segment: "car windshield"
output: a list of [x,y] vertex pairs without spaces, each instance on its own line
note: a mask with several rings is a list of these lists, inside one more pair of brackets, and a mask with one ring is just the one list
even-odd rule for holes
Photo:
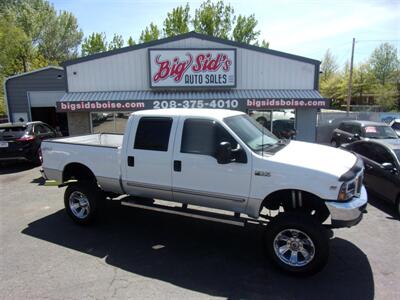
[[274,135],[269,131],[257,122],[247,115],[240,115],[236,116],[230,117],[224,119],[224,121],[227,125],[248,147],[257,152],[264,151],[268,152],[268,150],[274,149],[273,152],[275,152],[288,143],[280,141],[275,135]]
[[1,127],[0,130],[0,140],[9,140],[16,139],[21,137],[25,134],[26,128],[25,126],[12,126],[8,127]]
[[368,125],[363,128],[365,138],[384,139],[394,139],[398,138],[397,134],[395,132],[392,128],[388,126],[384,126]]

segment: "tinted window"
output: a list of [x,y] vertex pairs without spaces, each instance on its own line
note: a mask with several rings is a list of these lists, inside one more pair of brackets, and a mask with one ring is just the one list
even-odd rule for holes
[[34,133],[37,134],[48,134],[52,133],[52,130],[46,126],[39,124],[35,125],[34,126]]
[[351,132],[351,126],[350,124],[342,123],[339,125],[339,129],[347,132]]
[[170,134],[172,123],[172,119],[170,118],[146,117],[142,117],[139,122],[136,134],[134,148],[137,149],[149,150],[158,151],[168,151],[168,146]]
[[394,163],[393,158],[389,151],[384,147],[382,146],[370,143],[360,143],[356,144],[353,144],[352,148],[356,153],[360,154],[365,157],[380,164],[387,162]]
[[400,122],[395,122],[394,124],[393,122],[392,128],[395,130],[400,130]]
[[237,143],[232,137],[221,125],[216,122],[211,120],[197,119],[187,119],[185,121],[182,135],[181,152],[186,153],[199,154],[215,156],[217,147],[221,142],[226,141],[231,143],[232,149],[237,148]]
[[361,129],[360,125],[352,124],[354,125],[350,125],[350,132],[353,134],[357,134],[361,135]]
[[388,163],[392,163],[393,165],[394,161],[393,158],[391,154],[385,147],[378,145],[373,145],[373,150],[375,153],[375,161],[379,163],[379,164]]
[[26,133],[27,129],[25,126],[18,127],[14,126],[15,127],[6,127],[0,128],[0,140],[10,140],[21,137]]

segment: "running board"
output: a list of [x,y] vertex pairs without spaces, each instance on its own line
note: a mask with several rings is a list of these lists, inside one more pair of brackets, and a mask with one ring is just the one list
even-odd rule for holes
[[171,207],[155,204],[140,204],[136,202],[131,200],[132,201],[121,201],[121,205],[137,208],[155,211],[183,216],[193,218],[210,221],[228,224],[238,226],[244,227],[247,221],[238,217],[232,217],[232,216],[215,213],[202,211],[188,208],[175,207]]

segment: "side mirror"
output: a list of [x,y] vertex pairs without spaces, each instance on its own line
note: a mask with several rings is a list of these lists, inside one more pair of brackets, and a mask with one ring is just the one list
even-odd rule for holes
[[359,140],[360,140],[360,135],[357,133],[356,133],[353,135],[354,139]]
[[218,164],[227,164],[231,162],[232,150],[231,144],[228,142],[222,142],[217,146],[216,157]]
[[383,169],[389,171],[393,171],[395,168],[393,164],[391,163],[385,162],[387,163],[384,163],[381,165]]

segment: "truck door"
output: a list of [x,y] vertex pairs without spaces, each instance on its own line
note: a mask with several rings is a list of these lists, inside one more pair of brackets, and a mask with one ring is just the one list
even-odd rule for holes
[[171,176],[172,170],[172,157],[175,133],[178,119],[173,117],[145,116],[140,116],[138,120],[133,124],[137,124],[136,129],[131,131],[126,148],[126,153],[125,160],[121,163],[126,164],[125,168],[125,176],[123,180],[124,189],[128,194],[143,197],[158,198],[168,200],[172,200],[172,180]]
[[247,153],[247,162],[233,162],[226,164],[218,164],[215,155],[216,146],[221,142],[226,141],[230,142],[233,150],[238,147],[238,143],[222,125],[212,119],[183,117],[179,121],[174,149],[173,188],[173,193],[174,201],[191,204],[241,212],[245,211],[247,201],[249,194],[251,174],[251,156]]

